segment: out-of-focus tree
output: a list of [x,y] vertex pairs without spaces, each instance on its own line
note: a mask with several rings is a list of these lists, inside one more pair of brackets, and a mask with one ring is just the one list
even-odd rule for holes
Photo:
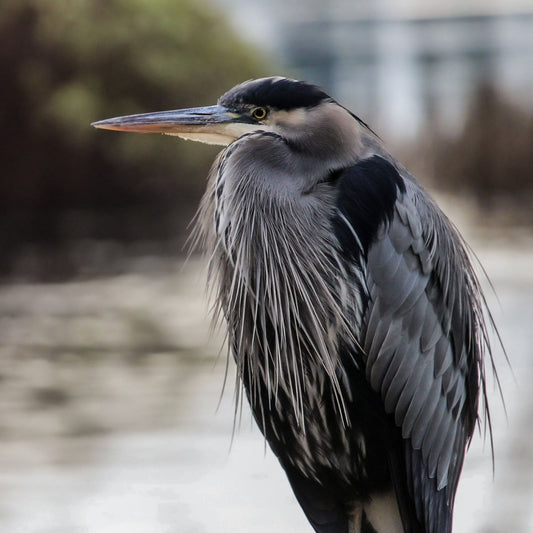
[[193,211],[212,157],[205,148],[155,136],[140,136],[97,131],[89,126],[90,122],[112,116],[214,103],[219,94],[237,82],[258,75],[265,64],[256,52],[233,35],[222,17],[206,3],[196,0],[4,0],[0,6],[0,158],[2,162],[0,182],[0,273],[8,272],[10,255],[27,242],[51,244],[82,238],[105,238],[129,240],[166,238],[176,231],[176,218],[168,215],[183,212],[183,219]]
[[509,102],[491,85],[483,84],[476,90],[462,133],[455,140],[437,139],[434,143],[435,149],[433,159],[435,185],[445,190],[468,195],[476,199],[483,212],[490,213],[495,209],[512,207],[514,214],[512,222],[533,222],[531,203],[533,197],[533,114],[529,111]]

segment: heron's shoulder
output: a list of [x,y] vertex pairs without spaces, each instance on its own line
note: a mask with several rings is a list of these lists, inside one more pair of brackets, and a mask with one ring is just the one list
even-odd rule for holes
[[381,227],[386,223],[391,221],[395,213],[397,203],[403,198],[410,186],[407,179],[400,173],[395,165],[384,157],[377,154],[342,170],[338,176],[337,193],[336,216],[334,220],[335,230],[342,247],[352,255],[355,250],[353,243],[355,233],[359,241],[359,247],[365,254],[376,237]]

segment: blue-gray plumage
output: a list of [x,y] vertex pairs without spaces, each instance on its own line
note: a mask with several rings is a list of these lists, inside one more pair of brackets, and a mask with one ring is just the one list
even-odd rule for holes
[[285,470],[295,494],[310,523],[317,533],[451,533],[454,498],[466,448],[477,422],[480,394],[486,413],[484,354],[490,354],[485,317],[485,302],[465,245],[454,227],[412,176],[393,159],[376,136],[364,123],[314,85],[283,78],[266,78],[243,83],[221,97],[217,106],[116,118],[94,124],[98,127],[139,132],[159,131],[195,140],[228,145],[216,159],[199,213],[196,237],[210,254],[210,279],[215,291],[217,314],[227,325],[229,347],[236,361],[238,375],[260,429]]

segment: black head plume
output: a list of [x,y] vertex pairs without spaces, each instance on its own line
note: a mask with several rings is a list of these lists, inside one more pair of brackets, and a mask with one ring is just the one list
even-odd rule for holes
[[313,107],[325,101],[332,101],[331,97],[318,87],[309,83],[281,77],[269,77],[247,81],[231,89],[219,98],[219,104],[234,110],[244,105],[267,107],[282,110]]

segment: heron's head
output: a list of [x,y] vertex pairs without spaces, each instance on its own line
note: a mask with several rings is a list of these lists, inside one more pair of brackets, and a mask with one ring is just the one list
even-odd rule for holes
[[107,129],[145,133],[162,133],[211,144],[228,145],[245,134],[257,131],[268,131],[278,135],[299,149],[308,151],[319,158],[321,149],[329,154],[339,151],[351,151],[357,146],[360,132],[364,125],[353,115],[318,87],[309,83],[280,77],[270,77],[244,82],[231,89],[219,98],[217,105],[212,106],[151,113],[114,118],[94,123],[95,127]]

